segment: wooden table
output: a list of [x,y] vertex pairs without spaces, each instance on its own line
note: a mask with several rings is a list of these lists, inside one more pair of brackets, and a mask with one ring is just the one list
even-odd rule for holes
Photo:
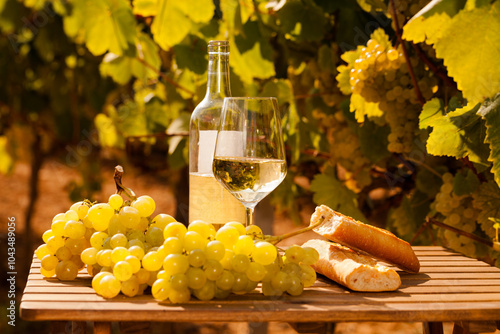
[[108,301],[92,291],[90,276],[82,274],[73,282],[59,282],[56,278],[46,279],[39,273],[40,263],[35,257],[20,306],[20,312],[23,319],[33,321],[94,321],[94,332],[105,333],[110,331],[110,322],[126,321],[179,322],[292,322],[298,324],[295,328],[301,331],[311,325],[322,323],[375,321],[380,322],[423,322],[425,331],[431,333],[443,332],[441,322],[485,322],[496,327],[500,318],[500,269],[440,247],[414,247],[421,264],[421,272],[417,274],[400,273],[403,285],[396,292],[366,293],[350,291],[325,278],[320,277],[313,287],[306,289],[301,296],[295,297],[286,295],[276,299],[264,296],[259,292],[240,296],[232,295],[226,300],[216,300],[205,302],[194,300],[182,305],[159,304],[149,295],[128,298],[121,295]]

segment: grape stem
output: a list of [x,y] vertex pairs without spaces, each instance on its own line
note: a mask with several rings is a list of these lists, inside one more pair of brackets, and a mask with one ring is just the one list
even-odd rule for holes
[[389,6],[394,22],[395,30],[398,40],[401,45],[403,53],[409,72],[419,103],[423,106],[426,102],[421,92],[412,66],[410,60],[406,47],[402,38],[402,34],[401,29],[399,25],[396,13],[396,8],[394,4],[394,0],[389,0]]
[[447,229],[459,234],[467,237],[473,240],[488,246],[490,247],[494,247],[493,242],[489,240],[484,239],[473,234],[456,228],[441,222],[433,218],[427,217],[425,220],[431,224]]
[[119,165],[115,166],[114,176],[114,180],[116,185],[117,190],[116,193],[121,195],[122,191],[127,197],[133,201],[135,201],[137,198],[135,194],[130,188],[124,187],[122,183],[122,179],[124,171],[123,167]]
[[295,231],[283,235],[277,236],[266,236],[265,241],[266,241],[274,245],[275,245],[283,240],[303,233],[311,230],[319,226],[324,222],[325,218],[325,216],[321,216],[318,220],[318,221],[311,225],[305,228]]

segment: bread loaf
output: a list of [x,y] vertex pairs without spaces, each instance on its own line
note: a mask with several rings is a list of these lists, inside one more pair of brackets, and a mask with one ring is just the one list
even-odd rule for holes
[[394,270],[379,264],[371,258],[343,246],[323,240],[316,239],[312,239],[303,244],[303,247],[311,247],[317,250],[320,255],[319,260],[312,267],[319,273],[352,290],[359,291],[373,292],[378,291],[392,291],[398,289],[401,284],[400,276]]
[[326,238],[332,241],[367,254],[376,258],[394,265],[406,271],[413,273],[417,273],[420,269],[420,265],[419,261],[410,245],[405,241],[400,239],[393,234],[385,230],[369,225],[362,223],[335,211],[324,205],[317,207],[311,218],[311,225],[315,224],[320,219],[324,219],[322,223],[313,229],[317,233]]

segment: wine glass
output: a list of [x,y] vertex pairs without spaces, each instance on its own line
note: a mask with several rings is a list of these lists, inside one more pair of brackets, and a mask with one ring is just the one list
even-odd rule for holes
[[285,177],[287,172],[286,162],[277,101],[275,97],[226,97],[223,102],[221,119],[215,147],[213,166],[213,172],[216,179],[246,207],[246,226],[253,224],[253,211],[256,205],[279,185]]

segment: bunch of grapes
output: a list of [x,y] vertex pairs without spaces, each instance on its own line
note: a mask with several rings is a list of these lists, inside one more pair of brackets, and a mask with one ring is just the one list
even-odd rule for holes
[[333,115],[326,115],[318,110],[314,110],[313,115],[325,129],[328,142],[330,146],[330,158],[333,165],[339,165],[343,168],[344,172],[345,185],[353,191],[358,192],[364,187],[372,183],[370,172],[371,167],[370,160],[362,154],[360,142],[358,135],[349,126],[342,112],[338,111]]
[[[390,125],[391,132],[388,137],[389,142],[388,150],[397,153],[410,153],[413,148],[413,138],[419,133],[418,118],[421,108],[409,73],[409,69],[402,52],[398,49],[384,46],[374,39],[370,39],[365,47],[361,49],[361,53],[350,72],[350,84],[353,93],[361,95],[366,101],[379,103],[379,107],[384,113],[386,122]],[[412,56],[411,65],[418,79],[417,83],[422,94],[426,100],[431,98],[436,89],[437,80],[432,75],[416,58]]]
[[66,213],[56,215],[50,230],[44,233],[44,244],[37,249],[36,256],[42,261],[41,273],[47,277],[55,276],[61,280],[73,280],[86,264],[89,275],[93,276],[92,286],[96,293],[106,298],[112,298],[121,293],[130,297],[141,294],[150,286],[154,298],[158,300],[169,300],[174,303],[186,302],[193,296],[201,300],[209,300],[213,298],[224,298],[232,292],[239,294],[250,292],[261,282],[264,295],[280,295],[285,292],[295,296],[301,294],[304,288],[312,285],[316,279],[316,273],[310,266],[318,260],[319,256],[316,250],[306,247],[292,246],[281,255],[272,242],[276,237],[264,236],[259,227],[254,225],[245,228],[241,223],[229,222],[216,231],[213,225],[202,221],[194,221],[187,227],[167,214],[152,215],[156,207],[154,200],[148,196],[142,196],[125,202],[120,194],[115,194],[105,203],[93,204],[87,201],[75,203]]
[[[469,233],[476,231],[477,225],[477,218],[480,211],[473,207],[472,197],[468,195],[456,195],[453,190],[453,184],[454,176],[450,173],[445,173],[442,177],[444,183],[441,187],[439,192],[436,196],[435,201],[432,205],[433,210],[434,209],[445,217],[443,222],[448,225]],[[443,237],[446,241],[448,247],[463,253],[469,256],[474,256],[476,252],[475,243],[465,236],[456,233],[450,230],[444,230]]]

